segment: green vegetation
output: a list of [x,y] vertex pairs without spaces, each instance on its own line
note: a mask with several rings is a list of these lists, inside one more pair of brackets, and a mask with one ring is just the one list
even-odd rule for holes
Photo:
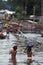
[[41,0],[36,1],[38,0],[8,0],[7,3],[7,4],[11,4],[9,5],[13,6],[13,7],[15,11],[16,6],[19,6],[22,10],[27,12],[27,15],[29,15],[33,14],[33,7],[35,7],[35,12],[36,14],[34,15],[41,15]]
[[14,9],[16,10],[15,15],[18,21],[19,20],[24,19],[26,11],[25,13],[25,11],[21,11],[23,10],[18,6]]
[[[0,0],[0,9],[5,9],[5,7],[6,5],[10,6],[8,5],[12,6],[13,10],[16,12],[15,15],[18,20],[22,19],[26,16],[28,16],[34,14],[33,11],[35,6],[35,15],[41,15],[41,0],[36,1],[38,0],[8,0],[6,1]],[[1,6],[2,4],[3,6],[4,7]]]

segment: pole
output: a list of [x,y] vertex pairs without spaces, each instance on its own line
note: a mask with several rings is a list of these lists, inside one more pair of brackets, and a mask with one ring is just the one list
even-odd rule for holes
[[41,22],[43,22],[43,0],[41,0]]
[[33,13],[34,17],[33,20],[35,23],[35,5],[33,8]]
[[[34,17],[33,20],[35,23],[35,5],[33,8],[33,13]],[[34,27],[34,32],[36,32],[35,28]]]

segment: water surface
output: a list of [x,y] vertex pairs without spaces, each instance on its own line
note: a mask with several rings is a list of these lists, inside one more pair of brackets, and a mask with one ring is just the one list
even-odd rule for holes
[[[15,45],[13,44],[16,44],[17,39],[13,34],[9,34],[9,36],[10,36],[8,40],[7,38],[3,40],[0,40],[0,65],[13,65],[12,61],[11,63],[10,60],[11,56],[9,54],[10,49]],[[26,54],[22,52],[21,54],[21,52],[23,49],[23,47],[18,47],[18,50],[19,54],[18,52],[16,57],[17,61],[17,64],[14,65],[29,65],[26,63],[27,59],[27,55]],[[32,58],[34,61],[34,62],[30,64],[33,65],[43,65],[43,51],[41,50],[39,51],[41,52],[38,51],[36,55]],[[24,35],[27,36],[30,38],[31,38],[31,35],[30,34],[26,35],[28,34]],[[36,40],[38,40],[42,37],[38,37],[38,39]],[[35,38],[37,37],[33,34],[34,35],[33,38],[35,37]],[[43,43],[42,45],[41,44],[42,47],[43,49]],[[40,50],[42,48],[40,47]],[[43,42],[43,37],[42,40]],[[34,49],[35,49],[35,48],[34,47]],[[39,47],[38,49],[39,50]]]

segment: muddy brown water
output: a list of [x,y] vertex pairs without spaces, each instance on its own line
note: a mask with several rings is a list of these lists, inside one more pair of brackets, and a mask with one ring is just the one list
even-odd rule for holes
[[[15,43],[16,43],[17,39],[14,35],[10,34],[9,35],[9,39],[6,39],[0,40],[0,65],[12,65],[14,64],[10,61],[11,55],[10,57],[9,52]],[[13,65],[29,65],[26,63],[27,59],[27,55],[26,54],[22,52],[21,54],[21,52],[23,48],[22,47],[18,47],[18,52],[16,57],[17,63]],[[38,51],[34,57],[31,58],[34,60],[30,65],[38,65],[43,65],[43,51],[39,50],[41,51]]]

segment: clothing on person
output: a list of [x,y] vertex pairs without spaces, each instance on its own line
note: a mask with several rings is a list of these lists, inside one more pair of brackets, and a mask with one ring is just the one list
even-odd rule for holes
[[29,60],[30,59],[31,61],[33,54],[34,56],[34,52],[32,50],[33,45],[31,44],[27,44],[27,45],[24,51],[27,55],[27,59]]

